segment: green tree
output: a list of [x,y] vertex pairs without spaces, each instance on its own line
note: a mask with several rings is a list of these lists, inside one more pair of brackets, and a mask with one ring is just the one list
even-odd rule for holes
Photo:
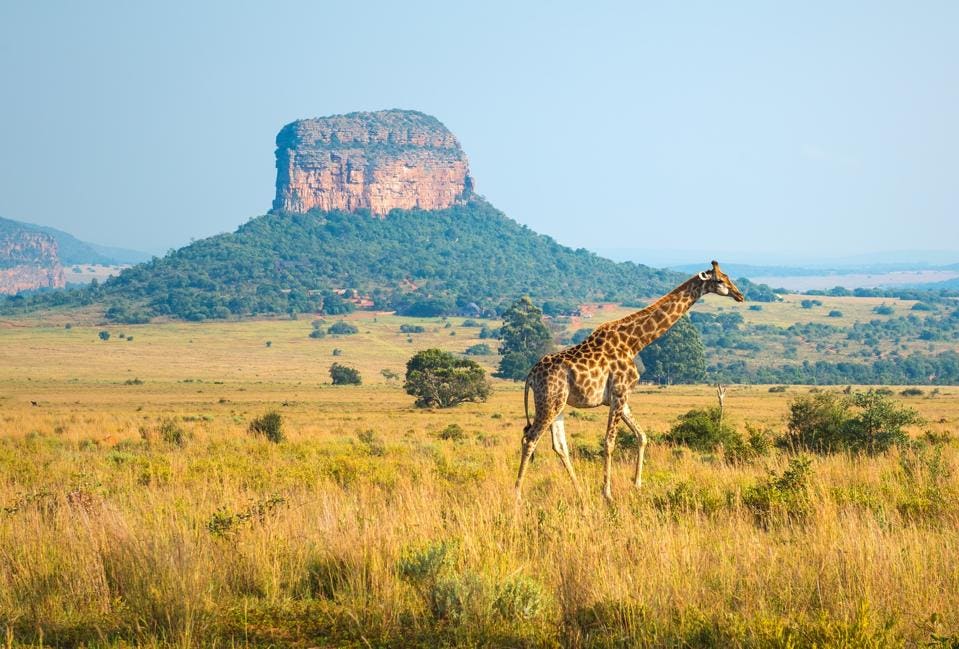
[[484,370],[475,361],[458,358],[452,354],[438,349],[427,349],[416,354],[408,360],[404,388],[407,393],[417,398],[415,405],[419,407],[451,407],[465,401],[484,401],[489,397],[491,389]]
[[537,361],[552,349],[552,341],[549,331],[542,319],[543,312],[533,304],[529,297],[525,296],[512,304],[504,314],[504,321],[501,330],[502,343],[499,350],[503,356],[495,376],[517,380],[525,379],[528,372]]
[[329,371],[334,385],[361,385],[361,375],[357,369],[338,363],[333,363]]
[[639,355],[648,375],[661,383],[695,383],[705,380],[705,350],[697,330],[687,316],[683,316],[661,337],[642,350]]

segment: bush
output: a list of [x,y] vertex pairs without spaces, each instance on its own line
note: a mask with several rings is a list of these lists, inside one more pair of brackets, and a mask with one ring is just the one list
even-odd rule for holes
[[505,621],[512,622],[516,620],[529,621],[539,616],[546,608],[548,597],[546,591],[539,582],[523,575],[516,575],[499,585],[493,604],[494,608]]
[[458,442],[466,439],[466,434],[462,427],[457,424],[453,423],[438,432],[436,435],[439,439]]
[[358,329],[356,326],[344,321],[340,321],[335,323],[328,328],[328,333],[335,335],[350,335],[358,333]]
[[891,315],[895,312],[892,306],[886,304],[882,304],[873,308],[873,312],[880,315]]
[[773,472],[763,481],[744,490],[742,497],[743,504],[750,510],[759,522],[765,525],[778,521],[796,521],[804,519],[810,513],[811,505],[808,492],[811,469],[811,460],[806,457],[791,458],[788,466],[779,477]]
[[486,356],[491,355],[494,353],[490,346],[484,343],[473,345],[467,348],[464,353],[467,355]]
[[103,341],[107,341],[109,340],[111,335],[108,331],[104,330],[101,330],[98,334],[99,339]]
[[771,386],[768,390],[768,392],[773,393],[783,393],[787,391],[787,386],[783,385],[779,385],[781,386]]
[[780,442],[781,446],[823,453],[846,451],[873,454],[885,452],[892,446],[907,441],[907,436],[902,427],[922,422],[916,411],[898,406],[892,401],[887,393],[879,390],[871,390],[865,393],[852,393],[844,396],[831,392],[818,392],[798,397],[791,403],[786,436]]
[[828,317],[833,318],[839,318],[843,317],[843,315],[842,311],[838,310],[832,310],[828,312]]
[[269,441],[273,443],[280,443],[284,438],[284,434],[282,428],[282,417],[277,411],[270,411],[260,417],[254,419],[249,423],[248,431],[255,437],[263,436]]
[[914,388],[906,388],[899,393],[903,396],[911,397],[914,396],[922,396],[924,393],[922,389],[912,387]]
[[357,369],[338,363],[333,363],[329,370],[332,380],[333,385],[361,385],[361,375]]
[[404,386],[406,393],[416,397],[415,405],[419,407],[451,407],[465,401],[484,401],[489,397],[491,389],[484,370],[473,360],[456,358],[453,354],[436,349],[429,349],[417,353],[408,361]]
[[408,334],[419,333],[424,333],[425,329],[423,326],[419,325],[402,324],[400,327],[400,332]]
[[716,407],[702,409],[693,409],[679,416],[678,420],[664,437],[666,442],[684,445],[701,452],[711,452],[717,450],[720,446],[741,445],[742,439],[738,432],[726,421],[720,422],[720,409]]
[[314,329],[310,332],[309,337],[315,339],[320,339],[326,337],[326,332],[321,329]]

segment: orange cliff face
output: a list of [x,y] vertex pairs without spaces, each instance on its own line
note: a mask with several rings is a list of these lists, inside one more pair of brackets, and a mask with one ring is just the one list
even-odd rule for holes
[[277,136],[277,170],[275,210],[299,213],[315,209],[326,211],[369,209],[374,215],[384,216],[393,209],[441,210],[467,199],[472,191],[467,159],[454,135],[433,117],[413,111],[390,110],[368,113],[360,113],[296,121],[284,127]]
[[52,236],[42,233],[20,230],[3,234],[0,238],[0,294],[13,295],[21,291],[42,288],[63,288],[66,284],[64,271],[58,255],[57,243]]

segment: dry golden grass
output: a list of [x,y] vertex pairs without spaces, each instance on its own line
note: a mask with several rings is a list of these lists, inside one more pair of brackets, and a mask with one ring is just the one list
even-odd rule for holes
[[[587,495],[579,503],[547,443],[537,452],[521,507],[514,506],[512,487],[523,420],[521,386],[497,381],[491,401],[443,411],[418,411],[407,394],[378,375],[382,367],[401,372],[404,358],[428,344],[460,349],[477,341],[459,326],[413,335],[414,345],[395,332],[398,322],[380,315],[353,337],[308,340],[309,321],[123,326],[134,341],[98,341],[96,327],[8,329],[0,332],[0,628],[6,627],[10,644],[331,646],[915,646],[935,638],[959,639],[959,450],[950,442],[870,457],[814,457],[803,508],[760,517],[743,494],[786,467],[790,457],[777,451],[754,463],[733,463],[655,442],[650,446],[644,491],[629,489],[630,450],[617,454],[614,508],[604,505],[599,494],[601,466],[594,456],[606,414],[596,410],[566,421]],[[662,433],[680,413],[716,400],[708,386],[640,389],[632,397],[633,410],[649,431]],[[781,431],[790,397],[808,388],[792,387],[785,393],[734,385],[726,398],[730,419]],[[959,412],[959,388],[944,388],[935,396],[904,399],[930,422],[914,432],[955,433]],[[326,373],[334,346],[375,385],[333,388]],[[286,440],[276,445],[247,434],[248,423],[271,408],[282,414]],[[460,441],[442,439],[440,432],[455,423],[466,433]]]

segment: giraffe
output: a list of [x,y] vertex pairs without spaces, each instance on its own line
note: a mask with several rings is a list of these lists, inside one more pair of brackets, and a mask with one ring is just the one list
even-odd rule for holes
[[[524,390],[524,404],[527,420],[523,436],[519,471],[515,487],[517,501],[521,496],[521,485],[531,457],[540,438],[547,429],[551,429],[553,450],[558,454],[578,493],[582,493],[569,454],[562,411],[567,404],[580,409],[609,405],[604,447],[604,477],[603,494],[607,501],[612,501],[611,473],[617,423],[621,419],[639,440],[633,485],[640,489],[647,436],[633,420],[628,404],[629,391],[640,376],[634,361],[639,351],[661,336],[706,293],[714,293],[743,303],[744,295],[720,268],[717,261],[712,261],[712,269],[695,275],[649,306],[623,318],[600,325],[580,344],[543,357],[528,373]],[[536,415],[530,422],[528,397],[532,388]]]

